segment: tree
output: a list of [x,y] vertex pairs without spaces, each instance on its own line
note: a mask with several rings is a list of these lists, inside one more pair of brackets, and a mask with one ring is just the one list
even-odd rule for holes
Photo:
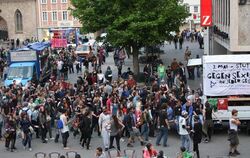
[[138,75],[139,73],[139,67],[138,56],[140,48],[146,46],[152,46],[161,43],[169,37],[171,31],[178,31],[183,22],[188,15],[184,5],[183,5],[177,0],[71,0],[73,7],[71,8],[73,15],[81,21],[83,25],[83,29],[86,33],[91,32],[95,32],[105,28],[107,32],[107,39],[112,45],[117,46],[121,46],[128,47],[132,48],[133,60],[134,73]]

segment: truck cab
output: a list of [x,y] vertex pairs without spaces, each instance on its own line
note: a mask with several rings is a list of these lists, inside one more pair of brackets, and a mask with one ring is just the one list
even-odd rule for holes
[[17,51],[9,52],[9,64],[6,79],[5,77],[4,85],[7,86],[11,85],[15,81],[16,84],[21,84],[19,85],[25,86],[29,80],[30,81],[35,82],[35,83],[39,81],[40,77],[40,66],[38,54],[36,51],[32,50],[20,50],[22,51]]
[[5,80],[5,86],[8,86],[12,84],[14,80],[15,82],[16,80],[16,84],[26,85],[28,81],[38,82],[38,78],[37,74],[38,74],[35,62],[24,62],[22,63],[14,63],[10,65],[8,70],[7,77]]

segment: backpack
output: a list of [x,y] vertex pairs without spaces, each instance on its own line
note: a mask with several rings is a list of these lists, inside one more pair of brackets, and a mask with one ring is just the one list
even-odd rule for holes
[[21,115],[28,115],[29,108],[25,109],[27,110],[21,109]]
[[63,123],[61,119],[60,118],[57,122],[57,127],[58,129],[62,129],[63,127]]

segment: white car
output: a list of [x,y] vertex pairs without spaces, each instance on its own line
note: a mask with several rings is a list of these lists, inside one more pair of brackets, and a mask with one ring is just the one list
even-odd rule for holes
[[[89,39],[89,42],[79,45],[77,47],[75,51],[75,54],[81,57],[88,58],[94,56],[92,55],[97,55],[98,43],[97,44],[96,40],[91,39],[90,41]],[[90,47],[92,48],[92,52],[90,52]]]

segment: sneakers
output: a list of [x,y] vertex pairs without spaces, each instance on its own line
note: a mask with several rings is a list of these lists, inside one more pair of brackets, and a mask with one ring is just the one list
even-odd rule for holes
[[55,138],[53,137],[51,137],[50,140],[55,140]]
[[240,155],[239,151],[237,150],[236,149],[234,153],[237,155]]
[[236,157],[238,155],[234,152],[235,153],[230,152],[229,151],[229,156]]
[[32,150],[32,148],[29,148],[30,153]]
[[71,148],[67,147],[64,147],[64,150],[69,150]]

